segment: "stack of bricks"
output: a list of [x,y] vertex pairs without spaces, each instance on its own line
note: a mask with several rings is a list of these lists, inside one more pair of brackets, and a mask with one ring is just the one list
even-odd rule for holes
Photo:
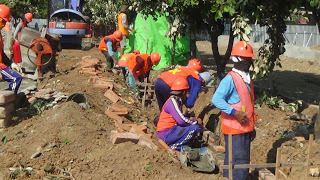
[[92,58],[91,56],[84,56],[83,58],[82,56],[82,61],[80,62],[81,68],[81,70],[79,70],[79,74],[85,74],[96,75],[101,75],[104,69],[100,60],[96,58]]
[[12,119],[12,112],[13,112],[15,108],[14,107],[14,101],[16,96],[14,92],[15,91],[0,91],[0,132],[4,131],[4,128],[8,127],[11,123]]

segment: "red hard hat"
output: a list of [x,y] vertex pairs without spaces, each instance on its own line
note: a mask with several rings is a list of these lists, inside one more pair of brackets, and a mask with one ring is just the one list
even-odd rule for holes
[[182,77],[180,77],[176,79],[173,83],[171,89],[173,91],[180,91],[184,90],[189,89],[189,85],[187,79]]
[[236,43],[233,48],[231,54],[231,56],[250,57],[254,57],[253,50],[251,46],[252,45],[250,45],[245,41],[240,41]]
[[161,57],[159,53],[155,52],[151,53],[151,60],[153,64],[154,65],[158,65],[160,61]]
[[31,22],[33,17],[33,14],[31,13],[26,13],[24,17],[26,18],[28,22]]
[[11,14],[10,9],[7,5],[1,4],[0,5],[0,18],[1,18],[7,22],[10,22],[11,20]]
[[188,65],[189,67],[199,72],[201,72],[202,68],[202,63],[199,59],[195,58],[190,60],[189,59]]
[[137,50],[133,50],[133,53],[138,54],[140,54],[140,51],[136,49]]
[[121,31],[117,30],[116,31],[115,30],[113,34],[114,38],[118,41],[121,41],[122,39],[122,35]]

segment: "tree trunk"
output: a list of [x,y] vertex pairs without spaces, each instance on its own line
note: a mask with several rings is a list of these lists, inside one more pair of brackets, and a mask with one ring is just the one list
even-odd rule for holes
[[174,65],[175,49],[176,45],[176,36],[174,36],[173,42],[173,46],[171,54],[171,65]]
[[318,26],[318,31],[320,34],[320,16],[319,18],[320,15],[315,7],[313,8],[312,9],[312,13],[315,20]]
[[190,32],[190,57],[191,59],[196,58],[196,41],[195,34],[192,30],[192,32]]

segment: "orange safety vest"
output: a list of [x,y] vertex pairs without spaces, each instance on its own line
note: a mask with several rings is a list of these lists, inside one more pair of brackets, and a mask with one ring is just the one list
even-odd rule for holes
[[[163,110],[162,110],[160,114],[158,123],[157,124],[157,132],[161,131],[165,129],[170,129],[174,126],[177,125],[175,120],[172,115],[168,113]],[[163,107],[167,104],[166,103],[170,101],[173,97],[171,95],[165,103]],[[180,108],[181,112],[182,110],[182,105]]]
[[130,53],[122,55],[119,61],[118,60],[118,65],[121,67],[126,67],[127,66],[127,62],[129,58],[130,59],[136,54],[132,53]]
[[113,35],[113,34],[106,36],[100,41],[99,48],[101,51],[108,51],[107,44],[106,46],[105,39],[108,38],[112,40],[112,51],[116,52],[114,51],[116,51],[118,47],[116,43],[117,42]]
[[230,71],[229,73],[232,77],[234,83],[238,94],[240,98],[240,102],[239,102],[235,104],[231,104],[229,105],[238,111],[243,111],[247,114],[248,120],[249,121],[244,124],[240,124],[236,118],[234,116],[221,112],[222,120],[222,130],[223,134],[241,134],[251,132],[254,130],[254,123],[256,115],[254,113],[254,87],[252,82],[251,80],[250,87],[251,91],[250,91],[240,75],[234,71]]
[[198,72],[190,68],[186,67],[179,67],[165,72],[160,75],[159,78],[163,80],[169,87],[172,87],[172,85],[175,79],[179,78],[177,77],[182,77],[186,79],[188,78],[186,77],[191,75],[191,76],[199,80],[200,82],[199,74]]
[[138,54],[136,55],[135,55],[130,59],[127,60],[127,66],[130,72],[132,73],[132,72],[134,68],[137,64],[136,59],[137,57],[141,57],[144,61],[144,65],[142,69],[140,69],[137,71],[136,72],[137,76],[143,75],[144,74],[152,69],[152,66],[149,66],[148,61],[148,57],[151,55],[147,54]]
[[[122,35],[129,36],[129,32],[128,29],[124,28],[122,24],[122,18],[124,14],[125,16],[125,13],[120,13],[118,16],[118,28],[120,32],[121,30]],[[128,21],[127,18],[125,23],[127,26],[128,28]]]

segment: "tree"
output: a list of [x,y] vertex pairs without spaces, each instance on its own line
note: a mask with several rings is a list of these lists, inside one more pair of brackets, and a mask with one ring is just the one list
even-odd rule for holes
[[32,12],[35,18],[47,18],[48,1],[46,0],[26,0],[22,1],[12,0],[0,0],[0,4],[5,4],[9,6],[10,7],[12,16],[16,19],[16,18],[20,18],[23,17],[26,12]]

